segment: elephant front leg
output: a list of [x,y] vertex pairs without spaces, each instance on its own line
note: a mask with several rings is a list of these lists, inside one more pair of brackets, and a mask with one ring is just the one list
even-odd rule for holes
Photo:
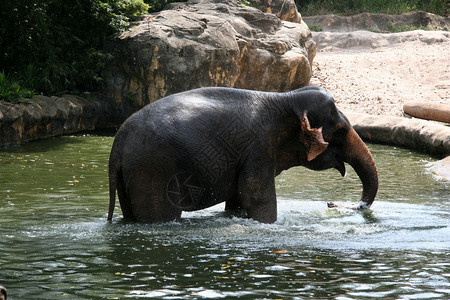
[[277,217],[277,206],[274,177],[274,173],[269,170],[264,170],[248,169],[241,172],[239,181],[238,196],[243,208],[246,210],[248,217],[263,223],[272,223],[276,221]]
[[233,197],[227,200],[225,206],[225,215],[231,217],[247,218],[247,211],[243,208],[237,193]]

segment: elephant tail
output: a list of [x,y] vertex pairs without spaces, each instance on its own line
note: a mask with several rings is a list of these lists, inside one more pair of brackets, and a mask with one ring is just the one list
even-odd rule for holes
[[114,210],[115,206],[116,192],[118,186],[118,182],[119,172],[118,168],[116,167],[112,164],[110,164],[109,169],[109,198],[110,196],[108,215],[107,220],[110,221],[112,220]]

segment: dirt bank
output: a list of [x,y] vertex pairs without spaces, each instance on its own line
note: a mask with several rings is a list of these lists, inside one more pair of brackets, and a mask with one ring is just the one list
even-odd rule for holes
[[409,101],[414,101],[448,103],[450,99],[450,32],[422,31],[416,31],[401,33],[385,34],[362,31],[344,33],[334,32],[324,32],[312,33],[318,45],[318,49],[313,66],[313,77],[310,83],[323,87],[335,97],[338,107],[344,110],[381,115],[390,115],[401,116],[403,104]]

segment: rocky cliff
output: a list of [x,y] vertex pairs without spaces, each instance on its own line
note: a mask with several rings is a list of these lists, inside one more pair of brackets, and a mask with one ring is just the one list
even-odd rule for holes
[[282,91],[291,90],[308,83],[311,76],[311,65],[315,54],[316,48],[307,25],[303,22],[293,0],[251,1],[245,2],[257,7],[245,6],[240,1],[218,0],[191,0],[186,3],[171,4],[163,11],[146,16],[111,44],[115,57],[107,73],[106,96],[112,98],[117,102],[131,102],[135,108],[139,108],[169,94],[204,86],[222,86],[271,91]]

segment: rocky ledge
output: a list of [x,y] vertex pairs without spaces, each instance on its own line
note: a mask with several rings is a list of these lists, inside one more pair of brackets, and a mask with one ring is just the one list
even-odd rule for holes
[[397,145],[403,147],[417,150],[435,155],[439,157],[444,157],[450,155],[450,127],[443,124],[436,123],[418,119],[410,119],[401,117],[389,116],[379,116],[350,112],[344,112],[358,133],[364,140],[377,143]]
[[432,154],[443,159],[433,164],[430,170],[444,180],[450,181],[450,127],[444,123],[437,123],[424,120],[390,116],[379,116],[350,112],[345,112],[345,114],[363,140],[375,143],[394,145],[419,151]]
[[348,32],[364,30],[368,30],[376,32],[390,32],[393,30],[410,30],[414,28],[418,29],[437,30],[442,30],[446,31],[450,30],[450,17],[441,16],[421,11],[417,11],[398,15],[377,14],[363,13],[351,16],[324,15],[305,17],[302,18],[308,25],[315,28],[315,30],[331,32]]
[[116,122],[117,117],[112,115],[113,110],[111,105],[106,101],[97,101],[77,96],[69,95],[64,95],[60,97],[53,97],[37,96],[32,99],[22,99],[22,102],[16,103],[0,102],[0,146],[5,146],[45,138],[87,130],[92,130],[100,127],[103,128],[113,126]]
[[442,31],[430,31],[418,30],[388,34],[382,33],[376,33],[363,30],[351,32],[314,32],[313,37],[316,43],[318,51],[330,51],[338,49],[373,49],[385,47],[408,42],[420,42],[429,45],[440,43],[446,43],[450,41],[450,32]]

